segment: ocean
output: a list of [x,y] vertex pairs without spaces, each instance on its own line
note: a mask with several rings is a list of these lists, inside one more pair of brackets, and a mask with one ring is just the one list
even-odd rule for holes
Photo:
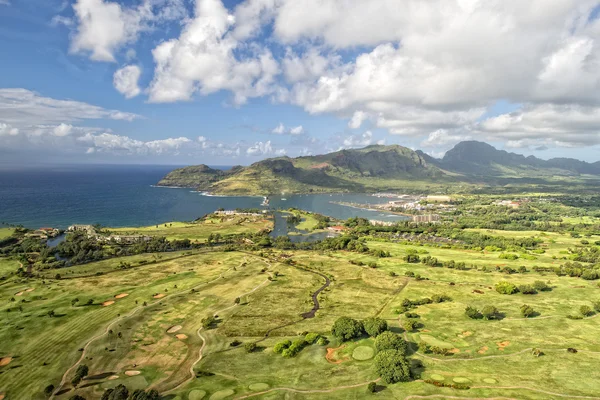
[[[176,166],[154,166],[78,165],[74,166],[57,166],[20,170],[0,171],[0,224],[20,224],[29,228],[50,227],[65,228],[72,224],[98,224],[115,227],[152,225],[170,221],[191,221],[221,207],[225,209],[246,208],[261,208],[262,197],[232,197],[208,196],[190,189],[157,187],[152,186]],[[294,207],[327,215],[336,218],[345,219],[355,216],[387,221],[402,220],[400,216],[338,205],[333,202],[373,203],[384,202],[388,200],[364,194],[316,194],[312,195],[292,195],[271,197],[270,207],[274,209]]]

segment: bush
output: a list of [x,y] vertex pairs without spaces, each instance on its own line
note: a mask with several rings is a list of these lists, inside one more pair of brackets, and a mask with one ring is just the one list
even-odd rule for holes
[[498,315],[499,311],[498,310],[495,306],[491,305],[487,305],[485,306],[484,306],[481,312],[483,318],[487,320],[496,319]]
[[406,354],[407,348],[407,344],[405,340],[400,336],[390,331],[387,331],[380,334],[375,340],[375,347],[378,352],[389,350],[394,350],[398,351],[403,354]]
[[256,343],[252,342],[251,342],[244,344],[244,348],[247,353],[251,353],[255,351],[257,347]]
[[375,393],[376,392],[376,388],[377,386],[375,382],[370,382],[367,386],[367,392],[371,393]]
[[520,309],[521,315],[526,318],[532,317],[535,313],[534,309],[530,306],[525,304],[520,307]]
[[361,322],[348,317],[339,317],[334,323],[331,331],[332,335],[344,341],[349,340],[353,338],[358,337],[362,335],[364,331],[363,325]]
[[434,295],[431,297],[431,301],[434,303],[436,303],[449,302],[453,300],[448,296],[444,294],[440,295]]
[[516,260],[520,258],[519,257],[517,254],[508,253],[504,253],[499,256],[500,259],[512,260]]
[[518,288],[513,284],[505,281],[501,281],[495,285],[495,289],[498,293],[510,295],[518,292]]
[[482,316],[478,309],[475,308],[471,306],[467,306],[465,310],[465,313],[469,318],[474,319],[478,319],[482,318]]
[[383,381],[389,384],[400,382],[408,382],[411,378],[411,373],[409,363],[405,357],[404,354],[397,350],[390,349],[379,352],[376,356],[374,362],[376,371]]
[[533,288],[538,291],[550,291],[551,289],[545,282],[541,281],[535,281],[533,285]]
[[282,351],[282,353],[283,357],[290,358],[296,356],[307,344],[307,342],[303,339],[297,339],[287,348]]
[[411,332],[417,328],[418,324],[418,322],[414,319],[412,319],[408,318],[410,319],[405,319],[402,324],[403,329],[407,332]]
[[285,340],[280,342],[279,342],[275,345],[273,349],[275,353],[281,354],[283,351],[284,350],[290,347],[292,343],[290,340]]
[[309,333],[305,335],[305,341],[309,344],[314,344],[320,337],[321,336],[317,333]]
[[520,285],[518,288],[519,292],[520,292],[523,294],[528,295],[537,294],[537,293],[536,289],[532,286],[527,284],[528,285]]
[[388,326],[387,322],[383,319],[376,317],[371,317],[366,319],[362,322],[364,329],[367,334],[372,337],[376,337],[382,333],[388,330]]
[[588,317],[594,314],[594,312],[590,307],[586,305],[582,305],[579,310],[581,315],[585,317]]
[[329,343],[328,339],[324,337],[320,337],[317,342],[318,345],[323,346],[327,345]]
[[589,269],[586,269],[586,270],[582,272],[581,277],[582,279],[587,280],[597,280],[600,276],[597,271]]

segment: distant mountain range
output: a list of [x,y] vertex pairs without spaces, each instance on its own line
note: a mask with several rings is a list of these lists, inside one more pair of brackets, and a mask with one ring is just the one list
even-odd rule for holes
[[497,149],[487,143],[475,141],[463,141],[447,152],[442,159],[436,159],[419,150],[415,151],[399,145],[374,145],[359,149],[343,150],[322,155],[292,158],[284,157],[263,160],[246,167],[237,166],[225,172],[202,165],[192,166],[174,170],[161,180],[157,185],[187,187],[219,194],[231,194],[236,195],[253,194],[340,192],[369,192],[390,190],[421,191],[435,190],[444,187],[466,187],[474,185],[502,185],[508,182],[549,181],[585,178],[600,178],[600,162],[591,163],[569,158],[558,158],[544,160],[531,156],[527,157]]

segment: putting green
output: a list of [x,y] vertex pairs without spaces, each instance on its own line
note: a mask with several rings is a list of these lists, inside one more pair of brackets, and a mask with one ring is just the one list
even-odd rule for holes
[[497,383],[497,380],[496,380],[492,378],[485,378],[484,377],[483,382],[491,384],[493,384]]
[[197,389],[190,392],[189,391],[188,398],[190,400],[200,400],[205,397],[206,393],[206,391]]
[[456,347],[452,344],[436,338],[430,335],[419,335],[419,336],[421,340],[429,345],[444,348],[453,348]]
[[250,385],[249,384],[249,389],[253,391],[263,391],[269,388],[270,387],[268,384],[264,383],[254,383]]
[[452,380],[456,383],[470,383],[471,381],[470,379],[462,377],[457,377]]
[[235,393],[234,390],[230,389],[227,389],[219,391],[211,395],[210,400],[220,400],[230,396],[234,394]]
[[433,380],[437,381],[441,381],[445,380],[445,377],[441,375],[437,374],[431,374],[430,377]]
[[368,346],[359,346],[354,349],[352,356],[355,360],[360,360],[360,361],[372,359],[375,353],[373,348]]

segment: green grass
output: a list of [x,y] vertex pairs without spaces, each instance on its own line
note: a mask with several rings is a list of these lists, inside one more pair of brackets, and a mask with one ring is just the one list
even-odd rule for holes
[[[581,241],[566,235],[535,232],[481,231],[491,235],[542,238],[547,251],[535,260],[501,260],[498,253],[368,241],[369,248],[389,251],[392,257],[379,259],[369,255],[337,251],[286,251],[295,264],[283,264],[280,251],[265,251],[261,257],[258,253],[199,251],[125,257],[56,270],[39,271],[39,278],[20,278],[13,274],[19,264],[14,260],[0,257],[0,270],[7,279],[0,282],[0,357],[13,356],[11,364],[0,368],[0,391],[10,398],[43,399],[42,390],[48,384],[58,385],[63,373],[79,359],[82,349],[92,337],[99,337],[87,346],[83,361],[98,378],[85,380],[78,389],[56,397],[63,400],[77,393],[89,399],[99,398],[104,389],[123,383],[131,389],[153,387],[162,392],[177,387],[172,398],[189,399],[234,398],[274,388],[288,388],[296,390],[323,390],[366,383],[378,379],[373,367],[374,339],[365,337],[343,343],[330,335],[331,324],[342,315],[360,319],[375,315],[385,319],[392,331],[406,336],[410,343],[410,357],[423,363],[423,369],[416,369],[423,379],[469,384],[468,392],[439,387],[419,381],[386,386],[376,397],[404,399],[412,394],[482,398],[556,399],[577,396],[595,396],[600,390],[600,372],[594,367],[600,360],[600,316],[573,321],[566,316],[600,298],[597,282],[532,272],[533,265],[554,266],[563,261],[551,258]],[[329,399],[364,398],[366,385],[323,393],[301,393],[276,390],[256,398]],[[295,357],[286,359],[272,349],[282,339],[298,340],[305,332],[316,332],[330,339],[328,346],[308,345]],[[397,313],[404,299],[420,299],[446,293],[453,301],[423,305],[410,310],[418,315],[419,328],[406,334],[401,327],[406,316]],[[442,260],[463,261],[476,267],[463,271],[403,262],[403,257],[409,249],[423,250]],[[548,283],[553,290],[532,295],[501,295],[492,288],[499,281],[530,285],[538,279]],[[499,308],[500,320],[471,320],[463,313],[467,304],[480,309],[489,304]],[[299,316],[313,308],[311,294],[325,283],[316,271],[331,278],[331,285],[319,295],[320,309],[314,318],[304,320]],[[526,265],[530,272],[510,275],[498,272],[483,272],[482,267]],[[418,342],[453,350],[453,355],[424,354],[416,350]],[[218,314],[218,323],[213,329],[201,329],[203,317]],[[525,320],[519,310],[526,303],[540,314]],[[350,260],[376,261],[377,268],[353,265]],[[326,360],[327,348],[339,348],[335,354],[338,365]],[[243,345],[250,342],[257,343],[257,351],[247,354]],[[174,226],[172,230],[190,230],[195,238],[200,236],[185,224]],[[404,276],[408,270],[427,279],[418,280]],[[545,355],[535,358],[530,349],[539,348]],[[142,374],[127,378],[125,371],[138,370]],[[175,324],[183,328],[174,334],[166,331]],[[120,262],[131,263],[131,268],[119,269]],[[567,346],[577,348],[577,354],[566,353]],[[191,369],[202,376],[189,380]],[[201,362],[195,362],[204,343]],[[101,306],[105,301],[115,301],[111,306]],[[111,323],[112,334],[103,334]],[[64,279],[52,279],[59,272]],[[275,270],[279,276],[268,279]],[[120,378],[107,380],[109,374]],[[91,298],[94,305],[84,305]]]
[[9,237],[14,233],[15,229],[13,228],[0,228],[0,240],[5,239]]

